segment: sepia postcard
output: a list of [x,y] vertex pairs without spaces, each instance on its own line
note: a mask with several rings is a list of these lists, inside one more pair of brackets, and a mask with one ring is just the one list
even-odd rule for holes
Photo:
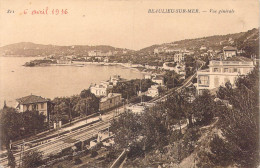
[[44,0],[0,0],[0,168],[7,168],[214,168],[260,168],[259,141],[259,10],[260,0],[159,0]]

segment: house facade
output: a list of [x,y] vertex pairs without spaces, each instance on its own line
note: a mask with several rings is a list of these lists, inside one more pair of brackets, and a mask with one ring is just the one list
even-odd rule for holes
[[101,82],[100,84],[96,84],[91,86],[90,88],[90,92],[94,94],[95,96],[99,97],[103,96],[107,96],[108,94],[112,92],[112,87],[114,87],[110,85],[105,83],[106,82]]
[[103,111],[114,107],[118,105],[122,102],[122,95],[118,93],[110,93],[105,97],[101,98],[99,105],[100,112],[101,111]]
[[199,94],[204,90],[207,89],[211,90],[217,88],[222,85],[224,87],[225,83],[229,82],[233,85],[234,85],[237,78],[241,75],[245,75],[252,71],[254,67],[253,61],[210,61],[209,65],[209,69],[197,71],[197,90]]
[[146,95],[151,97],[155,97],[159,95],[158,86],[159,85],[152,85],[150,88],[149,87]]
[[182,53],[178,53],[174,55],[174,62],[178,62],[177,63],[185,61],[184,60],[184,54]]
[[46,121],[49,121],[50,114],[52,109],[52,104],[50,100],[45,98],[43,98],[40,96],[32,95],[31,95],[17,99],[16,100],[16,110],[17,108],[18,112],[33,111],[37,111],[45,116],[46,116]]
[[227,46],[223,48],[223,53],[224,59],[231,58],[232,58],[232,57],[237,55],[237,48],[229,46]]

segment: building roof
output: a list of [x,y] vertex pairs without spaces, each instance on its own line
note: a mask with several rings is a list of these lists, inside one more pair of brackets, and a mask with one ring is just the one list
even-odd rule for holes
[[223,48],[223,50],[228,51],[234,51],[235,50],[236,52],[237,48],[236,47],[228,46],[227,46]]
[[28,104],[39,103],[48,102],[49,100],[50,99],[43,98],[40,96],[32,95],[31,95],[17,99],[16,100],[21,104]]
[[101,98],[100,102],[104,102],[108,100],[109,99],[113,98],[114,97],[121,96],[121,94],[119,93],[110,93],[105,97]]
[[237,61],[244,62],[248,62],[251,61],[249,62],[253,61],[249,58],[240,56],[236,56],[236,57],[227,58],[227,61]]
[[152,78],[152,80],[163,80],[164,78],[160,76],[155,76],[157,77]]

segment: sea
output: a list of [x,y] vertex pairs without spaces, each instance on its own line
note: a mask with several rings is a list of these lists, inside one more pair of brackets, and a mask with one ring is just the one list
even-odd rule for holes
[[112,75],[119,75],[123,78],[128,79],[137,79],[143,78],[143,74],[139,71],[135,69],[131,69],[127,68],[117,65],[113,66],[97,65],[73,66],[53,66],[31,67],[27,67],[23,66],[26,62],[37,59],[43,59],[38,57],[0,57],[0,107],[2,108],[5,100],[7,105],[14,107],[16,103],[16,99],[32,94],[52,99],[56,97],[63,97],[76,95],[80,93],[83,89],[88,89],[91,84],[97,83],[108,80]]

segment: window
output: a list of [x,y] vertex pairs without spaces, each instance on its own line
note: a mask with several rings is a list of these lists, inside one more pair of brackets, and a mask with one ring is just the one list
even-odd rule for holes
[[32,105],[32,110],[36,110],[36,105],[34,105],[36,104]]
[[213,71],[214,72],[218,72],[218,68],[214,68]]
[[233,72],[238,72],[237,68],[235,68],[234,67]]
[[197,82],[201,85],[203,85],[208,86],[209,84],[209,76],[199,76],[199,81]]
[[41,104],[41,109],[45,108],[44,107],[44,104],[42,102]]
[[224,72],[227,73],[228,73],[228,68],[224,68]]

